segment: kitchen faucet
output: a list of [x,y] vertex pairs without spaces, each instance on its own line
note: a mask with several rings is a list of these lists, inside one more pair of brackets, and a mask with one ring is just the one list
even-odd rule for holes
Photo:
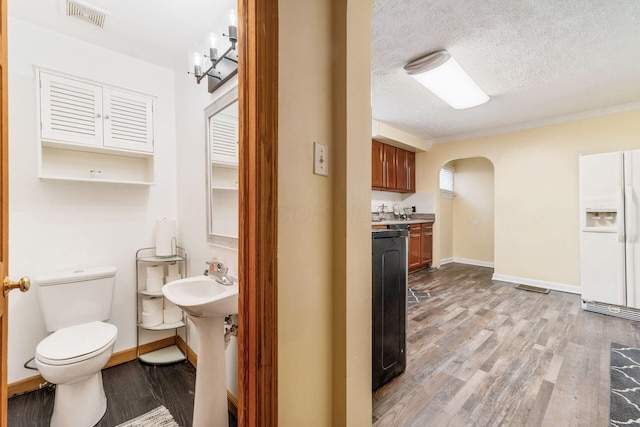
[[212,260],[207,262],[208,268],[205,270],[204,275],[209,276],[209,273],[212,273],[216,281],[226,286],[233,285],[233,280],[227,276],[228,271],[228,267],[225,267],[223,263],[219,261]]

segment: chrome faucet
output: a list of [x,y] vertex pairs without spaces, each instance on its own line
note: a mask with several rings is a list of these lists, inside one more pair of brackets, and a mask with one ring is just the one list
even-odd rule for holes
[[233,285],[233,280],[227,276],[228,271],[228,267],[225,267],[223,263],[219,261],[211,261],[207,263],[208,267],[206,271],[205,269],[204,275],[209,276],[210,272],[212,274],[217,282],[227,286]]

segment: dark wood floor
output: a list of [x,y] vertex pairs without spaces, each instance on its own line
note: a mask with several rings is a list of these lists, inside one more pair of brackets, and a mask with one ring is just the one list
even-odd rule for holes
[[433,297],[408,309],[407,333],[407,371],[375,392],[373,398],[373,426],[607,426],[609,418],[609,362],[611,341],[640,348],[640,323],[585,311],[580,308],[580,296],[553,291],[546,295],[513,289],[515,285],[491,280],[493,269],[450,263],[439,270],[425,270],[410,274],[409,285],[412,289],[431,292]]
[[[112,427],[141,415],[163,404],[168,409],[177,423],[182,427],[190,427],[192,424],[195,382],[195,370],[192,365],[186,362],[163,366],[152,366],[143,364],[137,361],[127,363],[103,370],[103,379],[107,402],[107,410],[103,418],[96,426],[103,427]],[[52,387],[9,399],[8,427],[47,427],[53,410],[54,392]],[[229,413],[229,426],[236,427],[237,423],[234,417]]]

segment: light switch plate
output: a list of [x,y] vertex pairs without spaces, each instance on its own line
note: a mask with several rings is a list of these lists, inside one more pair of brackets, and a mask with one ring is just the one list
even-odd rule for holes
[[328,155],[327,146],[314,141],[314,174],[328,176]]

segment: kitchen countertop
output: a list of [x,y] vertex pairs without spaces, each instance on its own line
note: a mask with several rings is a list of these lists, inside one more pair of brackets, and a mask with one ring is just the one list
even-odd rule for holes
[[[431,223],[435,222],[435,214],[415,213],[410,220],[394,219],[387,219],[380,221],[372,221],[370,225],[385,225],[408,224],[412,224]],[[393,214],[386,214],[388,218],[390,217],[393,218]]]
[[428,223],[432,223],[435,221],[432,219],[412,219],[410,220],[392,220],[376,221],[372,221],[371,224],[374,225],[386,225],[407,224],[415,224]]

